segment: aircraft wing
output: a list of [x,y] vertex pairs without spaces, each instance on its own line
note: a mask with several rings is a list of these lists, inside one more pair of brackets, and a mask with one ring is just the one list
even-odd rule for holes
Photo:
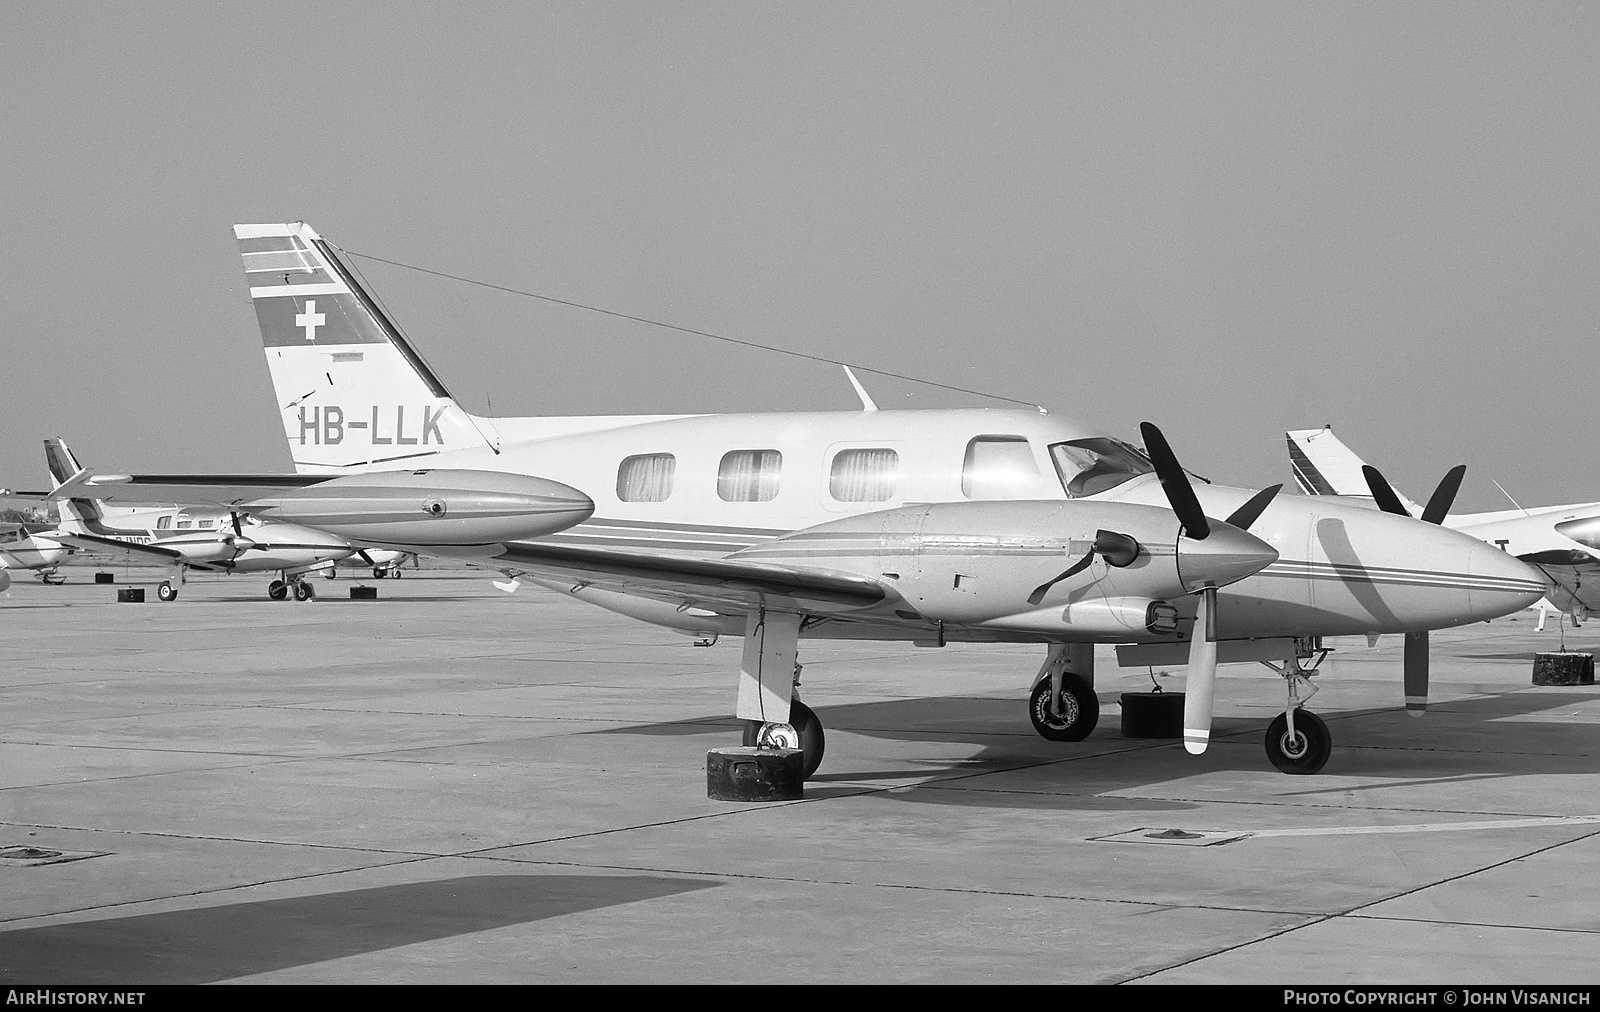
[[85,550],[99,553],[120,554],[134,561],[168,564],[183,559],[182,553],[172,549],[156,545],[142,544],[88,534],[59,530],[53,530],[43,534],[47,539]]
[[84,498],[119,504],[176,503],[227,507],[271,496],[292,492],[329,481],[333,475],[226,475],[180,474],[122,475],[111,474],[93,475],[84,470],[74,475],[49,494],[48,498],[57,500]]
[[527,542],[511,542],[492,560],[543,578],[569,579],[578,584],[674,603],[693,602],[697,607],[744,612],[762,604],[792,607],[831,614],[865,609],[885,602],[890,595],[875,581],[855,575],[824,570],[795,570],[760,562],[724,559],[693,559]]

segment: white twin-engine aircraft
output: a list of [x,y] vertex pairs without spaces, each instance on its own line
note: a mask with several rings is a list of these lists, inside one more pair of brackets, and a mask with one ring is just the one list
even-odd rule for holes
[[336,252],[305,223],[235,226],[293,459],[299,473],[371,481],[379,474],[420,467],[546,477],[584,491],[594,512],[571,528],[539,538],[438,548],[615,611],[703,638],[745,636],[735,709],[750,744],[799,744],[810,774],[822,759],[823,731],[815,714],[794,695],[801,637],[904,640],[935,647],[951,641],[1039,642],[1047,649],[1030,695],[1029,714],[1040,735],[1063,742],[1085,738],[1097,721],[1092,644],[1117,643],[1122,664],[1188,663],[1184,735],[1189,752],[1205,751],[1217,662],[1264,661],[1285,678],[1286,705],[1267,733],[1266,751],[1279,770],[1306,774],[1322,767],[1332,747],[1325,723],[1301,708],[1324,636],[1445,628],[1507,614],[1535,601],[1545,591],[1537,573],[1481,542],[1432,525],[1325,500],[1190,483],[1158,429],[1143,427],[1148,452],[1056,416],[1017,410],[879,411],[863,393],[863,411],[480,419],[462,409]]
[[[1489,543],[1537,568],[1548,580],[1547,600],[1541,602],[1540,630],[1547,610],[1564,613],[1579,625],[1591,614],[1600,611],[1600,501],[1466,514],[1442,514],[1434,521]],[[1342,496],[1393,512],[1424,516],[1415,503],[1392,489],[1382,475],[1346,446],[1329,427],[1285,432],[1295,480],[1307,495]]]

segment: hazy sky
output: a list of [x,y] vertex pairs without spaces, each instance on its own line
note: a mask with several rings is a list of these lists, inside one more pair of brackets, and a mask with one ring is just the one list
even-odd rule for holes
[[[1450,464],[1470,465],[1459,508],[1501,508],[1492,476],[1526,504],[1600,499],[1593,360],[1600,344],[1600,4],[913,3],[6,3],[0,6],[0,322],[5,358],[0,486],[43,485],[42,438],[62,435],[86,464],[105,470],[288,470],[289,463],[230,225],[302,219],[347,249],[676,324],[1029,400],[1127,438],[1152,419],[1196,472],[1253,487],[1288,478],[1282,431],[1327,423],[1419,500]],[[466,407],[499,415],[855,408],[841,372],[358,260],[400,322]],[[863,375],[883,407],[993,403]]]

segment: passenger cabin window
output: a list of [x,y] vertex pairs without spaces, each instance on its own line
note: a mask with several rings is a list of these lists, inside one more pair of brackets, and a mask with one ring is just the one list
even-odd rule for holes
[[188,529],[193,527],[193,521],[187,518],[180,518],[177,524],[178,529]]
[[829,488],[831,497],[838,502],[885,502],[895,497],[899,479],[898,454],[895,450],[887,448],[842,449],[834,458],[831,466]]
[[164,515],[159,517],[157,523],[157,529],[171,529],[173,518],[169,515]]
[[628,456],[619,465],[616,490],[618,499],[624,502],[658,502],[667,500],[672,494],[674,482],[676,460],[674,455],[669,453]]
[[215,520],[211,519],[204,519],[198,522],[198,527],[205,529],[210,529],[215,527]]
[[767,502],[777,497],[783,456],[778,450],[739,450],[729,452],[723,456],[719,465],[717,480],[717,493],[720,499],[730,502]]
[[1047,493],[1031,448],[1024,436],[978,436],[968,444],[962,472],[961,490],[966,499],[989,500],[1039,498]]
[[1054,444],[1050,447],[1052,459],[1067,495],[1074,498],[1088,496],[1111,489],[1136,476],[1153,472],[1153,466],[1143,453],[1126,443],[1109,437],[1092,437]]

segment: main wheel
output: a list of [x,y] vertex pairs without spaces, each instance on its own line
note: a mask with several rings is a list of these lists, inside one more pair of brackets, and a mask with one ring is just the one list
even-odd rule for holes
[[159,585],[157,593],[159,600],[165,602],[169,602],[173,600],[177,597],[177,590],[169,581],[165,581]]
[[1290,736],[1286,715],[1281,713],[1271,722],[1266,732],[1265,747],[1269,759],[1276,768],[1287,774],[1314,774],[1322,768],[1331,754],[1332,738],[1325,722],[1314,714],[1303,709],[1295,711],[1295,733]]
[[268,596],[271,600],[280,601],[287,599],[288,590],[288,586],[283,580],[274,580],[269,583],[267,591]]
[[301,581],[294,584],[294,590],[296,601],[306,601],[315,599],[315,592],[313,587],[309,582]]
[[1062,683],[1060,716],[1052,712],[1050,696],[1051,682],[1049,678],[1041,679],[1032,692],[1029,701],[1029,716],[1037,733],[1051,741],[1078,741],[1087,737],[1097,724],[1099,713],[1098,700],[1091,686],[1083,678],[1069,673],[1063,677]]
[[374,579],[384,579],[387,575],[387,571],[384,569],[376,566],[372,571]]
[[[792,700],[790,711],[790,723],[795,729],[800,739],[800,746],[804,754],[803,769],[803,779],[809,779],[821,765],[825,749],[825,734],[820,720],[812,710],[799,700]],[[761,721],[746,721],[741,743],[747,747],[755,747],[762,725]]]

